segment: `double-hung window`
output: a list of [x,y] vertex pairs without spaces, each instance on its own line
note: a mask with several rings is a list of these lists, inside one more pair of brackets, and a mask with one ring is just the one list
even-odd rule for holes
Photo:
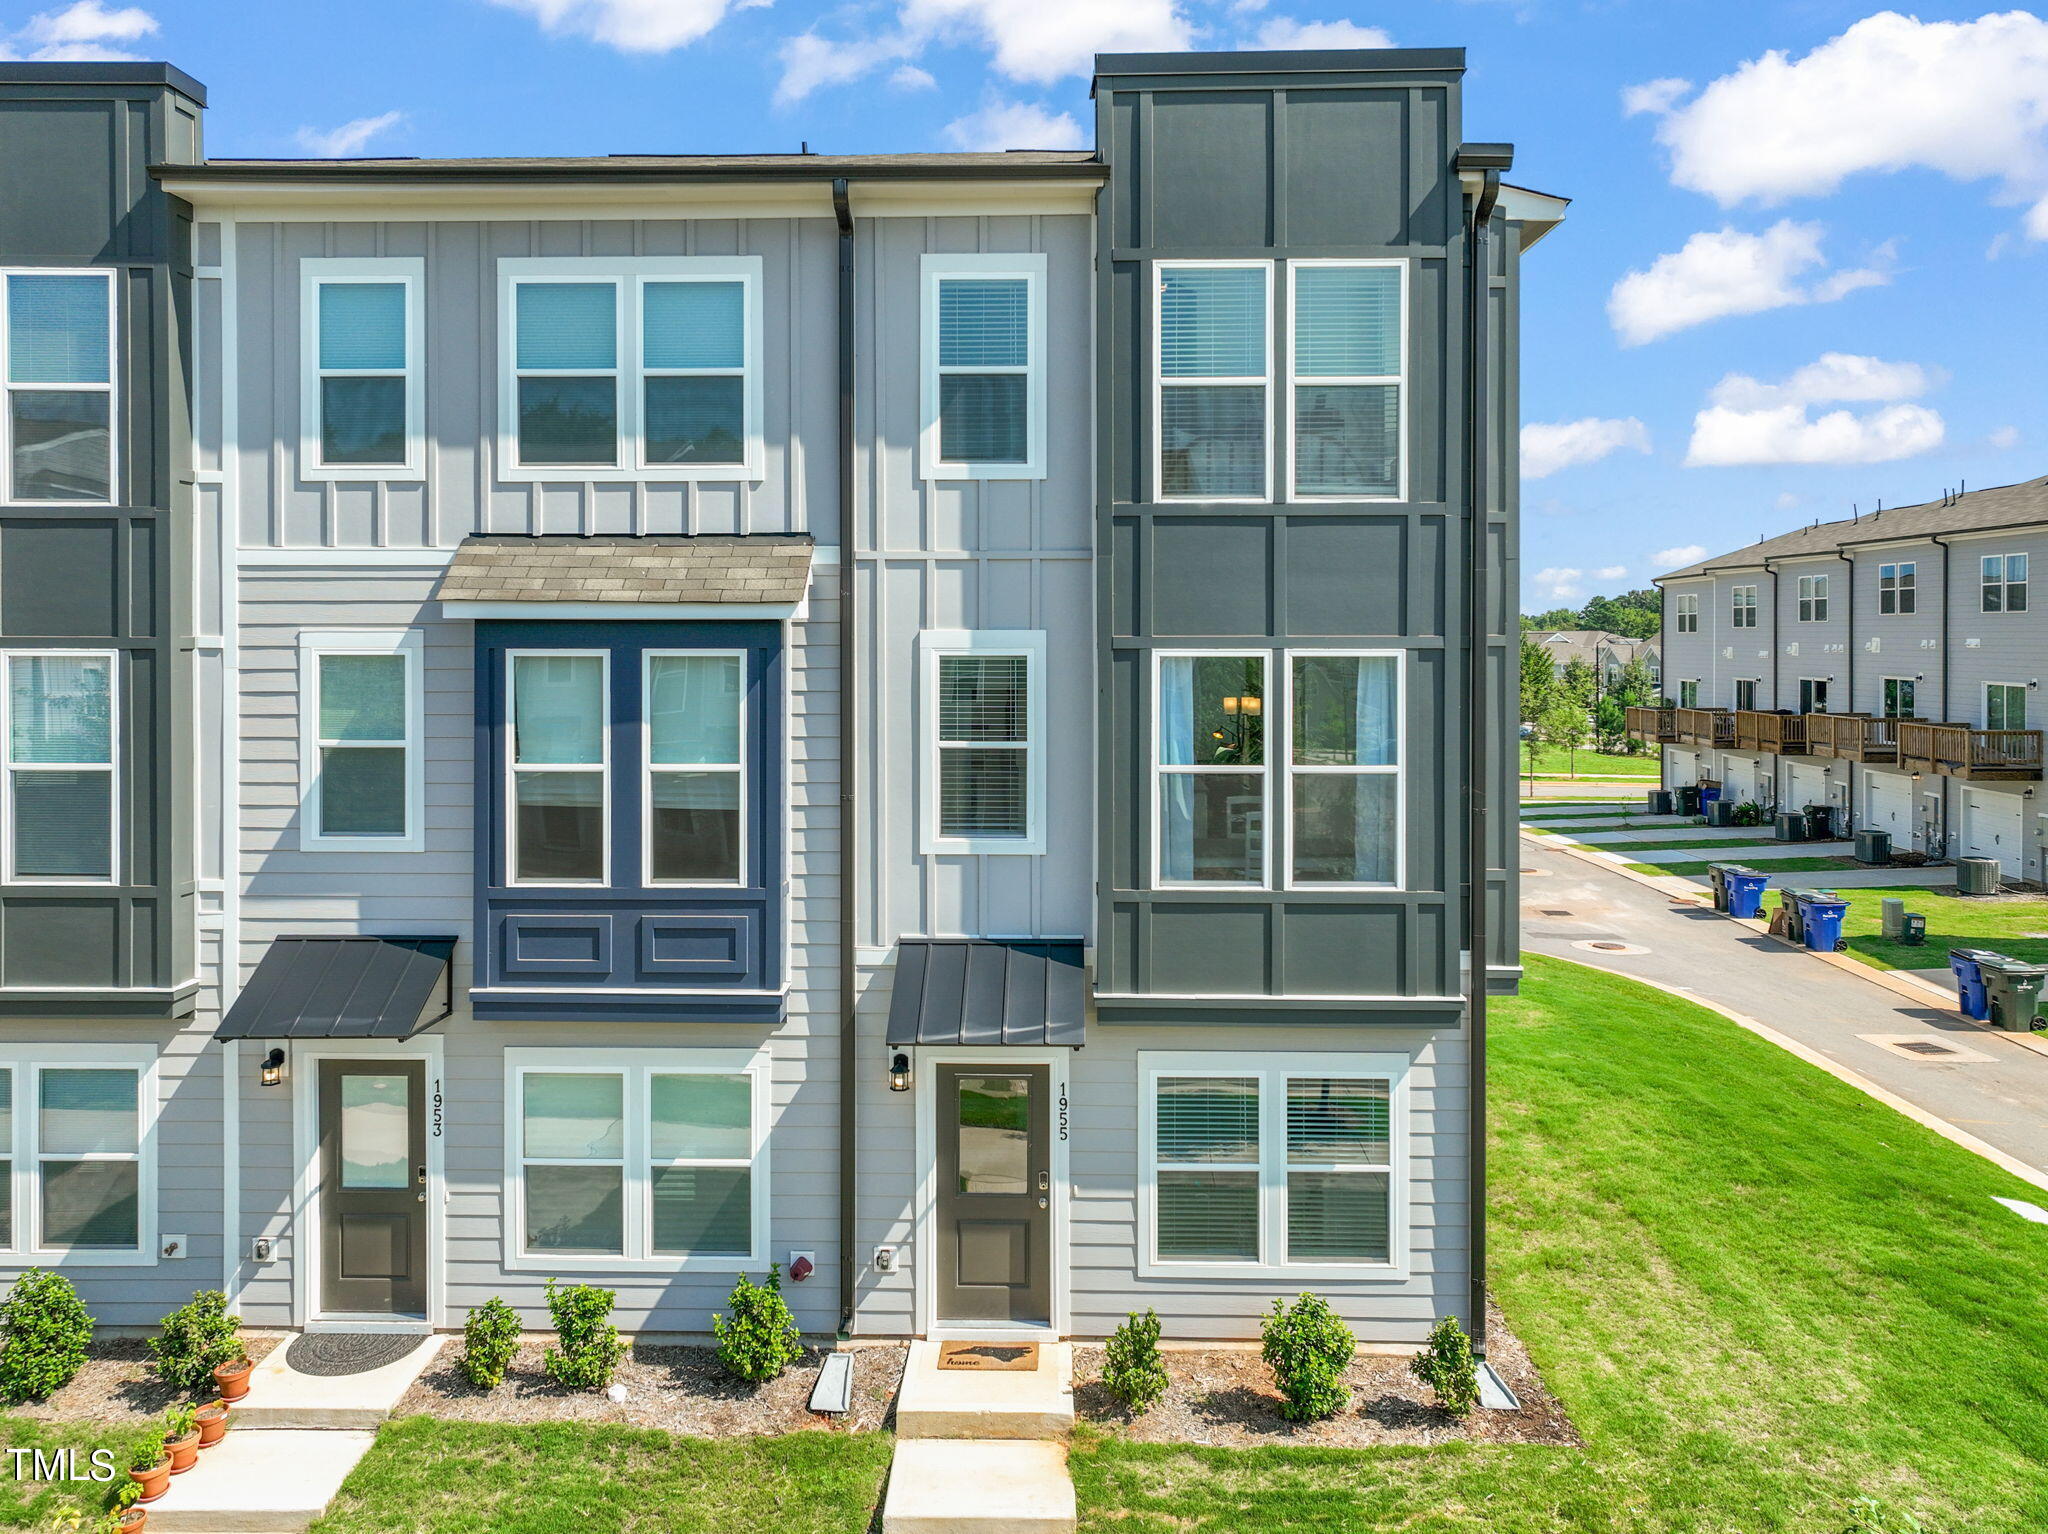
[[1881,564],[1879,568],[1878,610],[1881,615],[1913,614],[1916,610],[1916,562]]
[[2027,728],[2026,687],[2022,685],[1990,683],[1985,688],[1985,717],[1987,730],[2023,730]]
[[110,652],[37,651],[5,653],[6,830],[7,876],[13,882],[108,883],[116,878],[116,742],[118,738],[117,657]]
[[0,326],[0,372],[7,396],[4,418],[7,499],[19,504],[108,503],[114,498],[114,380],[115,289],[110,271],[66,270],[4,270],[4,326]]
[[1755,585],[1734,586],[1731,590],[1731,626],[1735,628],[1753,628],[1757,627],[1758,589]]
[[925,479],[1040,478],[1045,475],[1046,348],[1045,325],[1046,257],[1040,253],[984,255],[925,255],[922,266],[924,280],[921,466]]
[[[1401,760],[1402,683],[1398,656],[1382,652],[1300,650],[1272,652],[1162,652],[1156,657],[1154,871],[1156,885],[1267,887],[1277,881],[1282,887],[1399,886],[1402,871]],[[1279,707],[1269,710],[1269,678],[1277,680]]]
[[1697,632],[1699,628],[1699,593],[1683,593],[1676,597],[1674,627],[1676,632]]
[[83,1263],[154,1261],[153,1076],[149,1050],[142,1047],[77,1045],[0,1051],[0,1253]]
[[1044,849],[1044,633],[1035,631],[927,631],[920,636],[924,729],[929,743],[922,789],[925,851],[940,853],[1034,854]]
[[605,884],[609,878],[609,763],[610,759],[609,656],[606,652],[521,651],[508,654],[510,701],[510,882],[514,884]]
[[622,1063],[619,1052],[516,1047],[507,1051],[508,1183],[512,1189],[513,1265],[523,1267],[647,1267],[735,1270],[767,1261],[769,1076],[767,1055],[733,1050],[636,1050]]
[[1882,684],[1883,715],[1887,718],[1911,718],[1916,716],[1915,696],[1916,690],[1915,678],[1884,678]]
[[530,480],[681,479],[755,479],[762,473],[760,257],[514,258],[501,261],[500,475]]
[[644,820],[647,838],[645,878],[649,884],[739,884],[742,878],[745,780],[745,657],[741,652],[691,651],[643,652],[645,741]]
[[1157,479],[1160,498],[1236,501],[1270,500],[1272,493],[1270,438],[1272,267],[1271,263],[1160,263],[1156,269],[1156,316],[1158,397],[1156,401]]
[[2027,611],[2027,553],[1983,556],[1981,560],[1981,610],[1987,613]]
[[1398,1275],[1406,1265],[1406,1056],[1265,1054],[1252,1063],[1242,1053],[1140,1053],[1143,1168],[1139,1194],[1147,1276],[1218,1276],[1269,1271],[1304,1277]]
[[1292,424],[1292,493],[1295,498],[1401,498],[1403,491],[1402,423],[1404,403],[1405,261],[1355,262],[1315,260],[1288,263],[1292,339],[1289,395]]
[[423,847],[423,710],[421,700],[421,636],[417,630],[306,632],[300,635],[301,761],[302,796],[300,846],[307,851],[418,851]]
[[379,258],[310,258],[301,262],[302,348],[302,475],[314,479],[389,479],[423,474],[424,262],[416,257]]
[[1798,577],[1797,621],[1804,623],[1819,623],[1827,621],[1829,604],[1829,577],[1825,575],[1807,575]]

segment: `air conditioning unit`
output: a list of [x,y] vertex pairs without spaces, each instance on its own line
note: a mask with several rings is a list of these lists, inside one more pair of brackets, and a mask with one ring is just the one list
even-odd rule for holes
[[1792,811],[1779,811],[1775,820],[1775,834],[1777,840],[1793,842],[1808,840],[1808,820],[1803,813]]
[[1997,860],[1988,858],[1965,857],[1956,859],[1956,885],[1958,893],[1964,895],[1994,895],[2000,888],[2000,866]]

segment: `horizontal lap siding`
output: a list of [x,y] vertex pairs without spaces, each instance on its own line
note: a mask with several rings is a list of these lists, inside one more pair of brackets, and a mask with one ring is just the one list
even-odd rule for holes
[[[1880,716],[1883,712],[1883,680],[1887,677],[1916,678],[1915,708],[1923,717],[1943,718],[1940,682],[1940,638],[1942,627],[1941,549],[1931,543],[1855,551],[1854,710]],[[1881,566],[1903,562],[1915,564],[1915,611],[1910,614],[1884,614],[1879,611]]]

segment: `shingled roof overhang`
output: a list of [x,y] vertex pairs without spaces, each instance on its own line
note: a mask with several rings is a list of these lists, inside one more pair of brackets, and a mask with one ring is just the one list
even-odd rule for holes
[[486,535],[467,538],[452,557],[437,593],[445,616],[458,618],[782,618],[795,614],[808,589],[813,543],[808,535],[698,535],[627,536],[535,535]]

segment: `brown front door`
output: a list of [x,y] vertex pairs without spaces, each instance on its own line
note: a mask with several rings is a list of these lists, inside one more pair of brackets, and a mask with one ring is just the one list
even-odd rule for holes
[[426,1308],[426,1162],[425,1067],[420,1061],[326,1060],[319,1067],[319,1128],[321,1283],[319,1309],[327,1314],[424,1315]]
[[937,1323],[1051,1323],[1051,1111],[1048,1066],[940,1066],[937,1075]]

